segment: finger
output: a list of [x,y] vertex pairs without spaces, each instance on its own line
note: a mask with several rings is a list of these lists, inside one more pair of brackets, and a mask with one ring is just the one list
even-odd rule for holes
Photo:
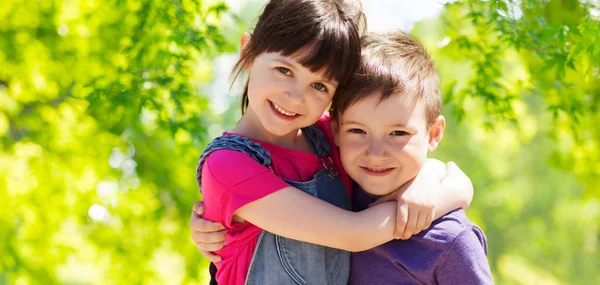
[[220,231],[225,229],[220,223],[209,221],[203,218],[193,215],[190,221],[190,228],[192,232],[213,232]]
[[398,239],[402,237],[403,233],[404,233],[407,222],[408,214],[408,205],[406,204],[400,204],[397,211],[397,216],[396,225],[394,233],[394,238]]
[[422,211],[419,211],[416,223],[415,228],[412,234],[413,236],[416,235],[427,228],[426,225],[427,215],[428,214]]
[[205,258],[214,263],[216,262],[220,262],[222,259],[222,257],[211,252],[202,250],[199,250],[200,252]]
[[211,243],[224,242],[226,238],[226,232],[227,231],[223,230],[222,231],[212,232],[193,232],[192,235],[192,240],[196,243],[200,242],[203,243]]
[[405,240],[410,238],[415,230],[416,224],[418,217],[418,210],[413,207],[409,207],[408,212],[408,217],[405,229],[403,234],[401,238]]
[[196,215],[201,216],[203,215],[205,210],[205,206],[203,202],[204,201],[196,201],[193,206],[193,211]]
[[216,251],[222,249],[225,245],[225,243],[223,242],[211,243],[201,243],[199,242],[195,244],[199,251]]
[[431,225],[435,216],[435,209],[433,209],[427,213],[426,217],[425,226],[424,230],[429,228]]

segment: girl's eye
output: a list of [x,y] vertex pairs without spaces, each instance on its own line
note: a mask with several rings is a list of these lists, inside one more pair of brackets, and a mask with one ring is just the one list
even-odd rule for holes
[[353,128],[355,129],[349,129],[348,131],[349,133],[360,134],[366,134],[366,132],[361,129]]
[[287,69],[289,68],[281,67],[276,67],[276,69],[280,72],[285,75],[291,76],[291,70]]
[[314,88],[319,91],[323,91],[327,92],[327,88],[324,84],[320,83],[314,83],[313,85],[313,89]]
[[390,134],[393,136],[403,136],[410,135],[407,132],[403,131],[394,131]]

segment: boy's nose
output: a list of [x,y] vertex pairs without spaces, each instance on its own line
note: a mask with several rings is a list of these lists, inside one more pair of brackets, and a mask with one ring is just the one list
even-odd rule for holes
[[368,148],[367,149],[367,156],[373,159],[382,159],[386,157],[385,148],[383,143],[378,141],[371,141]]

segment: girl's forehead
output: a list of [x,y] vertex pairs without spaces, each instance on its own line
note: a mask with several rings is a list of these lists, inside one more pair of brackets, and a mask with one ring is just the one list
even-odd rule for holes
[[277,61],[291,66],[297,69],[301,69],[306,72],[311,74],[316,77],[318,77],[330,84],[336,87],[338,86],[338,81],[334,78],[329,78],[327,75],[329,66],[323,66],[320,70],[306,64],[302,64],[307,60],[302,56],[307,56],[303,52],[299,51],[287,56],[280,52],[269,52],[264,54],[266,58],[273,61]]

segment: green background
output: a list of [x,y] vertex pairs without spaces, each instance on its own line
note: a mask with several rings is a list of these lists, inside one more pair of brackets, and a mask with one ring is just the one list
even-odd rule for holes
[[[262,1],[244,1],[238,13],[217,1],[181,0],[115,1],[58,1],[8,0],[0,10],[0,284],[207,284],[207,264],[191,241],[188,226],[192,203],[201,198],[195,180],[195,165],[201,150],[214,135],[233,126],[239,117],[238,98],[234,96],[225,111],[211,108],[217,55],[236,52],[240,34],[248,29],[261,9]],[[454,160],[472,178],[476,194],[467,215],[481,226],[488,236],[490,264],[497,284],[600,284],[600,201],[600,111],[600,25],[598,1],[499,1],[460,1],[447,4],[438,16],[417,22],[411,32],[423,42],[434,59],[441,76],[445,115],[449,122],[443,142],[433,156],[445,161]]]

